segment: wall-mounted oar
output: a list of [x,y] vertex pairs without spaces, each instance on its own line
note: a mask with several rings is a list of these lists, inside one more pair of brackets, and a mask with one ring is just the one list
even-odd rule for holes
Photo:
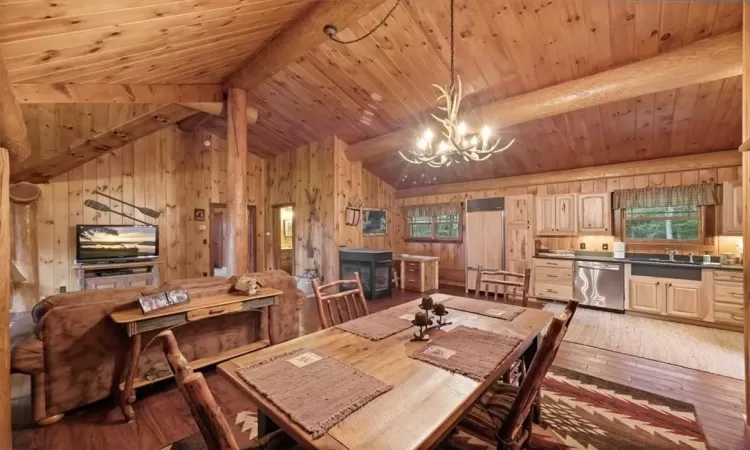
[[103,193],[98,191],[94,191],[94,194],[100,195],[107,198],[111,199],[133,208],[145,215],[154,218],[160,218],[160,212],[154,210],[146,207],[140,207]]
[[102,212],[113,213],[140,223],[147,225],[152,225],[150,224],[117,211],[113,210],[108,206],[102,203],[89,199],[84,201],[85,206],[98,211]]

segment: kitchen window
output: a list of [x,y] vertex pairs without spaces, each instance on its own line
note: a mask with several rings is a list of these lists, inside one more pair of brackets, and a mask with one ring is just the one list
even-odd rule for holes
[[695,205],[671,206],[635,207],[624,210],[624,225],[625,237],[626,241],[665,242],[698,242],[702,239],[700,206]]
[[438,205],[428,205],[414,206],[405,208],[406,222],[406,241],[455,242],[462,242],[462,217],[460,205],[446,204],[440,204]]

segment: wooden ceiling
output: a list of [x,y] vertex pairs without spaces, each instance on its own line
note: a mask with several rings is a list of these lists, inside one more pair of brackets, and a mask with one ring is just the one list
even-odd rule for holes
[[[94,2],[33,1],[0,3],[0,44],[13,82],[19,83],[214,83],[222,81],[275,34],[316,2],[286,0],[182,1],[101,0]],[[469,97],[467,108],[590,75],[742,28],[742,4],[733,2],[557,0],[456,0],[456,66]],[[448,0],[402,0],[385,26],[357,44],[343,45],[328,41],[303,55],[251,91],[247,101],[260,111],[257,123],[249,126],[249,143],[258,154],[271,155],[335,134],[350,144],[423,122],[435,105],[436,93],[431,84],[444,84],[449,77]],[[728,78],[560,115],[507,128],[502,135],[518,139],[514,147],[482,164],[464,164],[438,169],[409,165],[395,153],[364,161],[367,169],[397,188],[489,178],[728,149],[740,145],[739,78]],[[388,0],[338,36],[345,39],[362,35],[380,21],[395,2]]]

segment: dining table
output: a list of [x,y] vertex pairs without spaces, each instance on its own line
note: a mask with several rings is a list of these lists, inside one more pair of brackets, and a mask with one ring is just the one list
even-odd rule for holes
[[[328,328],[245,355],[224,362],[218,366],[219,373],[231,381],[258,410],[258,427],[260,436],[280,428],[304,448],[319,449],[426,449],[435,447],[458,423],[490,385],[505,374],[520,357],[529,365],[539,346],[541,334],[554,316],[549,311],[525,308],[521,314],[509,320],[449,308],[448,321],[495,333],[516,333],[520,342],[485,379],[478,381],[409,356],[429,342],[412,340],[416,328],[409,328],[380,340],[372,340],[335,327]],[[244,380],[238,372],[241,368],[263,362],[300,349],[309,349],[352,366],[392,386],[391,390],[377,397],[343,419],[321,436],[313,437],[273,403]],[[392,308],[417,308],[422,301],[418,299]],[[433,301],[440,302],[456,297],[443,294],[432,294]],[[451,330],[429,330],[429,336],[435,338]]]

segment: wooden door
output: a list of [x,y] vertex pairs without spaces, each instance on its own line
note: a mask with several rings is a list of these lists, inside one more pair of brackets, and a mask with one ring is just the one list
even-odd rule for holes
[[[217,203],[211,203],[210,208],[209,231],[209,246],[210,274],[213,275],[215,269],[219,269],[226,266],[227,247],[228,243],[226,239],[228,214],[225,204]],[[247,272],[252,272],[256,270],[256,207],[252,205],[248,205],[248,263]]]
[[595,194],[582,194],[578,196],[578,229],[581,234],[611,234],[611,222],[610,193],[599,193]]
[[559,195],[555,196],[554,229],[557,234],[577,234],[577,224],[576,195]]
[[666,314],[671,316],[702,320],[705,316],[706,312],[708,308],[703,306],[701,291],[701,282],[697,281],[681,280],[671,280],[665,280],[666,286]]
[[[482,211],[478,212],[471,212],[466,214],[466,231],[465,238],[467,265],[471,267],[476,267],[481,264],[485,268],[489,268],[503,270],[503,211]],[[470,270],[466,282],[470,290],[474,288],[476,281],[476,272]]]
[[210,248],[211,270],[216,269],[224,267],[224,254],[225,230],[224,209],[214,209],[212,208],[209,225],[210,231]]
[[555,215],[556,207],[555,200],[555,196],[537,196],[536,201],[536,229],[538,234],[554,234],[556,230]]
[[507,229],[506,237],[507,260],[509,269],[514,272],[523,273],[526,267],[529,267],[532,250],[533,241],[531,238],[531,231],[529,227],[509,227]]
[[733,181],[723,183],[723,189],[722,220],[722,233],[732,235],[741,235],[743,230],[743,208],[742,185],[741,181]]
[[628,303],[630,310],[656,314],[663,314],[665,310],[663,302],[664,283],[662,279],[650,277],[630,276],[630,289]]
[[525,225],[527,226],[531,224],[531,220],[533,196],[529,194],[525,195],[521,195],[505,197],[505,204],[507,225]]

